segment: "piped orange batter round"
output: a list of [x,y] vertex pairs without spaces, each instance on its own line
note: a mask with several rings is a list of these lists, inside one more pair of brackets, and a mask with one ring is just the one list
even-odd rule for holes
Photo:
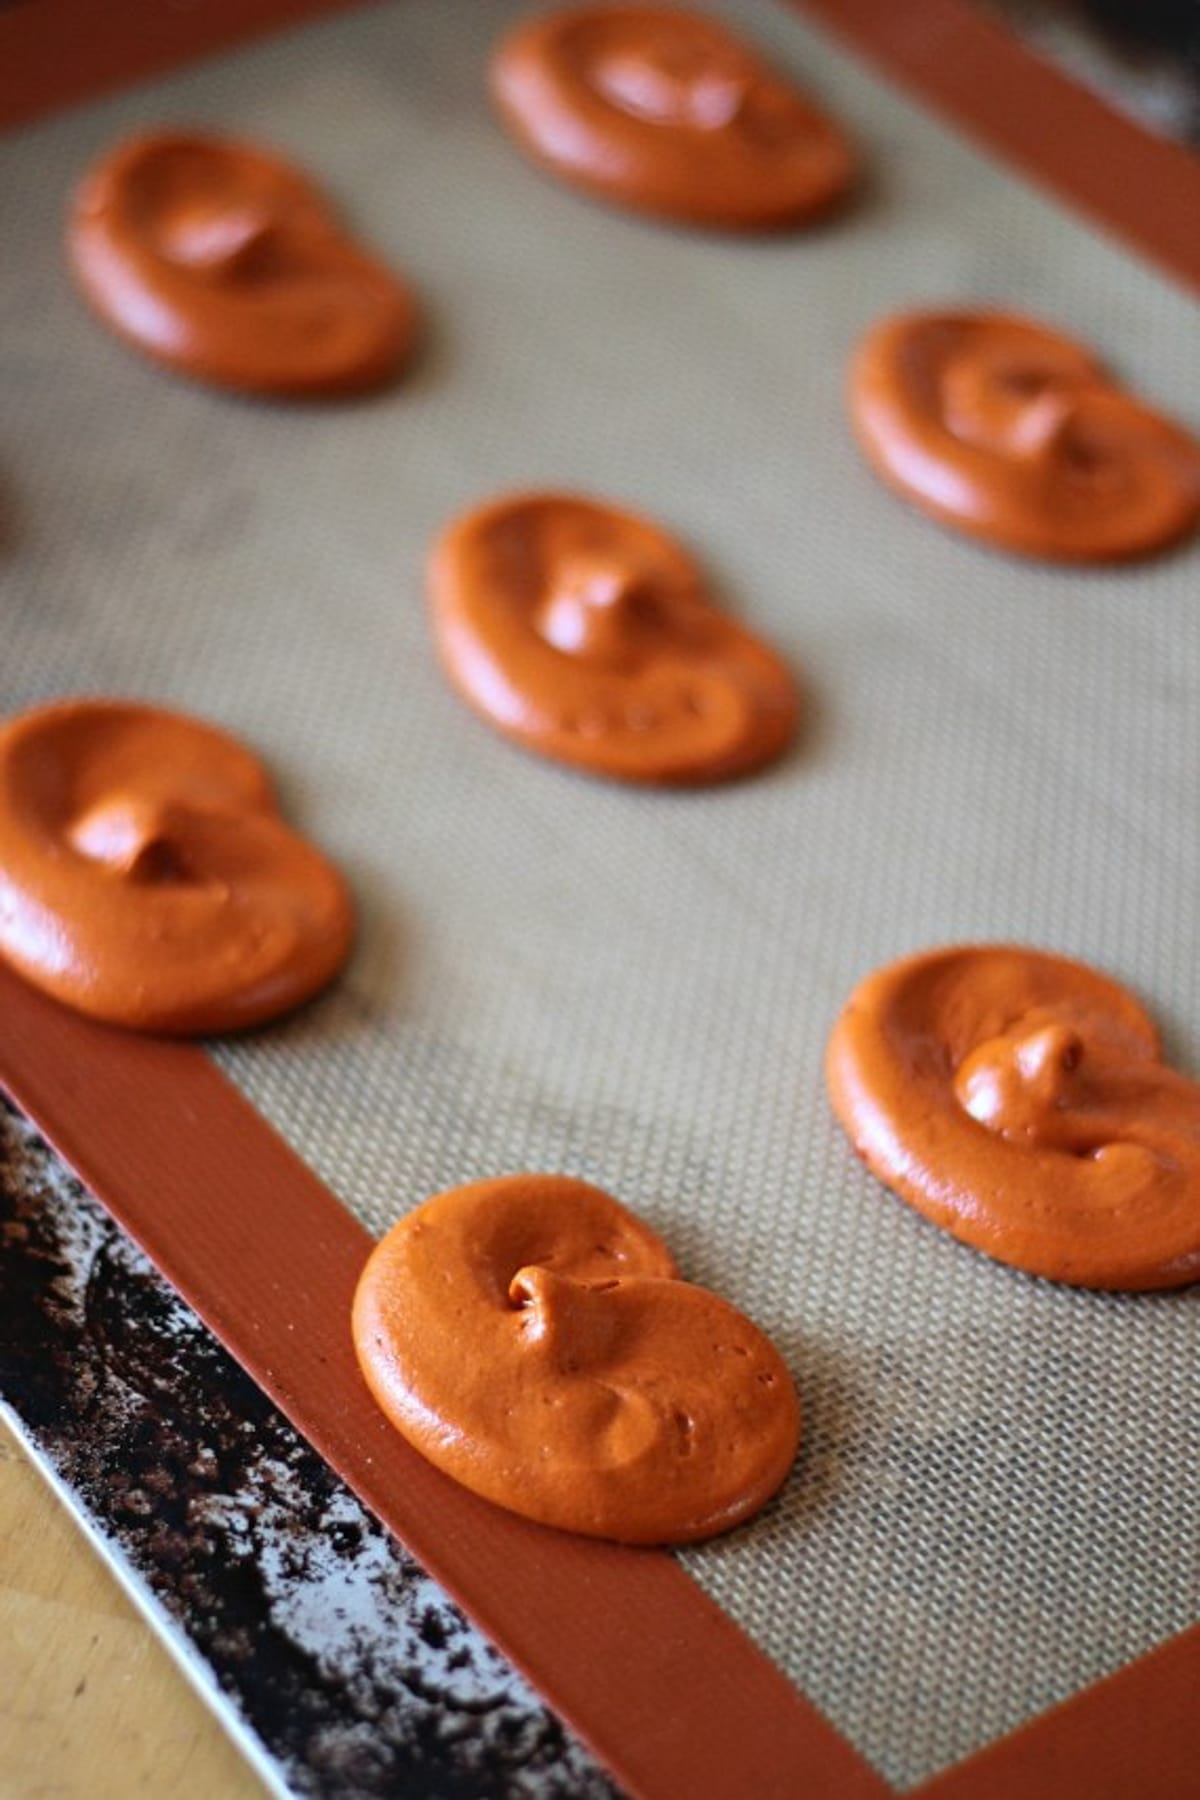
[[720,24],[695,12],[670,7],[591,5],[557,10],[522,23],[500,44],[492,63],[492,93],[511,135],[540,163],[585,190],[627,207],[697,225],[752,231],[791,225],[824,213],[844,196],[855,175],[855,155],[845,133]]
[[1112,381],[1089,353],[1062,334],[1025,319],[990,311],[928,312],[890,317],[869,331],[853,361],[850,382],[851,415],[860,443],[877,471],[896,489],[936,518],[997,545],[1042,558],[1101,562],[1150,555],[1190,532],[1200,518],[1200,443]]
[[909,958],[873,974],[856,989],[837,1024],[828,1048],[827,1073],[832,1102],[858,1153],[873,1173],[931,1220],[967,1244],[1028,1273],[1084,1287],[1125,1290],[1177,1287],[1200,1279],[1200,1085],[1161,1063],[1155,1027],[1136,1000],[1115,982],[1088,967],[1034,949],[984,946],[939,950]]
[[328,983],[348,954],[353,930],[351,901],[338,871],[283,822],[262,765],[234,739],[196,720],[148,706],[105,700],[74,700],[35,709],[0,725],[0,953],[31,982],[78,1011],[127,1027],[174,1034],[221,1032],[255,1024],[291,1009]]
[[409,355],[416,331],[416,304],[404,283],[345,237],[318,191],[290,165],[259,149],[230,139],[173,131],[139,136],[119,144],[93,165],[76,195],[67,235],[71,261],[88,301],[109,326],[144,352],[182,374],[232,389],[293,396],[345,393],[375,387],[394,375]]
[[407,1440],[449,1475],[490,1500],[542,1523],[632,1544],[690,1542],[729,1529],[756,1512],[784,1481],[798,1447],[800,1410],[788,1371],[770,1341],[726,1300],[681,1280],[668,1249],[646,1226],[602,1190],[563,1176],[526,1174],[475,1183],[434,1196],[396,1225],[373,1251],[358,1286],[352,1320],[360,1367],[382,1409]]
[[698,567],[679,543],[647,519],[589,500],[558,493],[505,497],[458,518],[437,543],[431,561],[431,599],[437,644],[448,675],[467,701],[505,735],[543,755],[599,774],[644,783],[702,783],[743,773],[779,755],[794,734],[798,705],[795,683],[780,658],[711,603]]

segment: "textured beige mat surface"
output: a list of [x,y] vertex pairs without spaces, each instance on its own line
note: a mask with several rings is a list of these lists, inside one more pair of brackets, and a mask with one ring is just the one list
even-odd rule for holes
[[[362,901],[361,946],[342,986],[295,1021],[217,1052],[223,1067],[374,1230],[444,1184],[522,1167],[570,1170],[605,1183],[667,1235],[692,1277],[719,1287],[775,1335],[794,1369],[807,1411],[807,1444],[786,1494],[755,1526],[685,1558],[697,1578],[891,1779],[914,1782],[1180,1629],[1197,1616],[1197,1297],[1127,1299],[1070,1293],[1012,1274],[943,1239],[861,1171],[827,1110],[820,1074],[825,1033],[853,981],[880,960],[942,940],[1001,937],[1059,948],[1125,977],[1154,1009],[1183,1065],[1200,1072],[1197,771],[1200,742],[1200,549],[1124,573],[1064,573],[1001,558],[937,530],[879,488],[850,444],[840,396],[849,347],[880,311],[915,300],[1008,301],[1078,331],[1151,396],[1200,423],[1200,333],[1190,300],[930,121],[786,10],[726,5],[859,132],[873,173],[858,209],[816,235],[756,245],[680,234],[595,208],[530,170],[493,127],[480,94],[488,41],[516,9],[479,0],[411,0],[327,22],[40,126],[0,150],[0,599],[3,708],[68,691],[117,691],[187,704],[254,741],[273,762],[294,812],[348,869]],[[428,540],[454,510],[497,489],[559,483],[636,504],[684,535],[740,614],[769,633],[805,675],[810,723],[797,753],[766,776],[711,794],[635,794],[543,765],[495,739],[442,685],[425,627],[421,568]],[[256,405],[178,383],[137,360],[84,315],[63,272],[58,238],[71,182],[117,131],[157,120],[216,124],[294,151],[381,252],[408,270],[429,308],[428,346],[409,382],[374,401],[325,409]]]

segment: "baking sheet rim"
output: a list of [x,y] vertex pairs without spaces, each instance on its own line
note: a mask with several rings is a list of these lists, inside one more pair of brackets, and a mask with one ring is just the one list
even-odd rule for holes
[[[0,1042],[0,1083],[298,1429],[476,1619],[633,1793],[670,1800],[689,1771],[703,1795],[791,1794],[800,1776],[808,1792],[879,1800],[893,1791],[667,1555],[594,1545],[529,1526],[455,1489],[384,1428],[354,1371],[339,1283],[356,1275],[370,1238],[198,1049],[129,1038],[64,1013],[0,968],[0,997],[9,1027]],[[1115,112],[962,0],[792,0],[932,106],[1192,286],[1200,289],[1200,236],[1186,225],[1200,215],[1200,162]],[[1178,1794],[1200,1748],[1200,1717],[1186,1701],[1200,1683],[1200,1624],[908,1792],[938,1800],[979,1800],[1020,1790],[1026,1797]],[[88,0],[58,0],[0,19],[0,44],[29,60],[30,80],[11,83],[0,126],[119,84],[118,69],[140,77],[253,34],[346,6],[348,0],[263,0],[249,8],[171,10],[170,28],[125,65],[109,9]],[[285,1274],[296,1250],[282,1224],[290,1210],[314,1227],[305,1349],[315,1387],[298,1382],[293,1288],[269,1283],[249,1313],[232,1302],[247,1271],[246,1188],[259,1193],[257,1254]],[[189,1230],[201,1205],[210,1218],[220,1196],[221,1253],[189,1257]],[[522,1570],[540,1578],[542,1607],[531,1610],[519,1588]],[[228,1141],[240,1148],[237,1183],[220,1181]],[[67,81],[63,32],[71,29],[78,54]],[[663,1621],[669,1619],[675,1659],[663,1656]],[[316,1349],[318,1317],[328,1335],[329,1360]],[[52,44],[51,74],[36,60]],[[632,1631],[642,1611],[656,1629]],[[180,1155],[181,1129],[193,1153]]]

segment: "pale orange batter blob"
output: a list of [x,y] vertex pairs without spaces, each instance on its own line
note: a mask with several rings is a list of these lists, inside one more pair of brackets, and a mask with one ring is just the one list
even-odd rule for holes
[[850,409],[860,443],[877,471],[902,494],[945,523],[1009,549],[1049,559],[1108,562],[1153,553],[1191,531],[1200,517],[1200,444],[1186,432],[1114,384],[1090,354],[1062,334],[998,311],[914,312],[887,319],[869,332],[852,362]]
[[80,699],[38,708],[0,725],[0,953],[30,981],[69,1006],[108,1022],[155,1032],[195,1034],[232,1030],[260,1022],[293,1008],[327,983],[347,956],[354,928],[349,894],[336,870],[282,820],[262,765],[236,741],[210,726],[177,714],[133,703]]
[[751,231],[781,227],[821,215],[844,196],[855,175],[855,155],[843,131],[720,24],[697,13],[669,7],[588,5],[553,12],[521,24],[500,44],[492,63],[492,93],[509,132],[536,160],[575,184],[617,204],[692,224]]
[[788,1370],[765,1336],[725,1300],[681,1280],[667,1248],[646,1226],[602,1190],[568,1177],[530,1174],[484,1181],[439,1194],[408,1215],[376,1246],[360,1280],[354,1307],[353,1334],[362,1371],[383,1411],[407,1440],[448,1474],[495,1503],[545,1524],[630,1543],[651,1544],[692,1541],[729,1529],[756,1512],[781,1485],[795,1457],[800,1411]]
[[827,1076],[834,1107],[866,1166],[918,1210],[959,1239],[1004,1263],[1048,1279],[1093,1288],[1129,1290],[1177,1287],[1200,1279],[1200,1085],[1161,1063],[1155,1027],[1136,1000],[1115,982],[1087,967],[1053,955],[1017,947],[962,947],[924,953],[877,971],[857,987],[835,1028],[828,1050]]
[[709,602],[698,566],[677,541],[645,519],[593,501],[556,493],[505,497],[461,516],[438,541],[431,561],[431,598],[437,643],[449,677],[469,703],[504,734],[547,757],[627,781],[670,784],[701,783],[742,773],[779,755],[794,734],[798,704],[795,683],[776,655]]
[[88,300],[107,324],[144,352],[181,373],[231,389],[295,396],[344,393],[375,387],[396,373],[412,349],[417,318],[413,297],[397,276],[356,247],[340,230],[322,197],[303,175],[264,151],[233,140],[181,132],[161,132],[124,141],[94,164],[77,193],[67,235],[72,264]]

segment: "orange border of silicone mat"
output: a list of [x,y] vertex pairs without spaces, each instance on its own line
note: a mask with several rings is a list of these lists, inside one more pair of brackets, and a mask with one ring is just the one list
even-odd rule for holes
[[1012,31],[963,0],[790,0],[795,9],[813,17],[959,127],[1195,289],[1200,290],[1200,156],[1150,132],[1026,47]]
[[125,86],[222,49],[238,41],[296,25],[323,14],[348,9],[362,0],[179,0],[6,0],[0,0],[0,127],[20,126],[46,113]]
[[[346,1327],[350,1294],[368,1246],[368,1235],[197,1049],[108,1031],[61,1010],[0,967],[0,1082],[300,1430],[525,1672],[626,1787],[644,1800],[792,1800],[882,1800],[892,1791],[666,1554],[625,1550],[542,1530],[488,1506],[439,1476],[385,1426],[357,1376]],[[962,0],[801,0],[803,5],[934,106],[1193,285],[1200,285],[1200,166],[1184,151],[1154,138],[1035,57]],[[912,1791],[931,1800],[1180,1800],[1200,1763],[1200,1625]],[[13,124],[262,32],[349,4],[347,0],[204,0],[186,11],[161,2],[122,13],[119,0],[27,0],[0,15],[0,123]]]

